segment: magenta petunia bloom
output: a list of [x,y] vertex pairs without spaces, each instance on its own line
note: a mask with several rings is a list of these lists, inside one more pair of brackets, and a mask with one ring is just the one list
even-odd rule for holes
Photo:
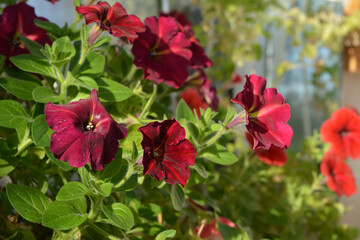
[[51,103],[46,104],[45,113],[46,120],[49,126],[54,132],[51,137],[50,149],[54,154],[54,156],[62,161],[68,162],[72,167],[81,167],[89,162],[92,169],[97,171],[103,169],[105,164],[109,163],[113,160],[118,149],[118,140],[127,136],[127,129],[114,121],[99,100],[96,89],[91,91],[90,99],[81,100],[77,102],[72,102],[66,105],[58,105]]
[[190,62],[190,67],[195,68],[200,68],[204,67],[206,68],[211,66],[212,62],[208,57],[205,52],[198,39],[195,38],[194,33],[192,26],[192,25],[188,19],[187,19],[186,15],[175,10],[172,11],[166,14],[161,12],[160,16],[168,16],[173,17],[176,21],[178,25],[179,29],[187,38],[191,43],[190,49],[192,52],[192,56]]
[[255,75],[246,76],[246,82],[244,86],[244,90],[236,95],[236,97],[231,102],[239,104],[245,109],[246,115],[246,127],[248,131],[254,138],[254,150],[261,147],[267,150],[273,145],[282,148],[287,148],[290,144],[293,133],[292,128],[286,123],[290,117],[290,106],[286,104],[281,94],[274,88],[266,88],[266,79]]
[[96,5],[82,6],[76,7],[76,11],[84,16],[87,25],[91,23],[96,22],[99,29],[91,32],[89,38],[89,42],[93,42],[96,38],[103,31],[109,31],[113,36],[118,37],[125,37],[131,42],[138,37],[137,33],[145,31],[144,25],[138,17],[134,15],[128,15],[125,9],[119,2],[115,3],[112,7],[105,1],[99,1]]
[[[38,17],[35,15],[34,8],[30,6],[23,2],[19,2],[18,4],[5,7],[0,18],[0,54],[6,56],[7,58],[21,54],[29,53],[24,44],[21,42],[20,35],[25,37],[42,45],[51,44],[50,38],[46,35],[46,31],[38,27],[34,24],[34,20],[37,19],[44,21],[48,21],[44,18]],[[6,64],[10,64],[10,60],[6,60]]]
[[187,79],[188,75],[187,67],[190,66],[190,61],[192,54],[189,48],[191,43],[186,39],[185,35],[178,30],[177,24],[173,18],[169,17],[150,17],[145,19],[146,31],[139,34],[139,37],[133,42],[132,52],[134,56],[134,64],[139,68],[144,70],[143,79],[148,79],[154,81],[157,85],[164,81],[169,86],[175,88],[181,87]]
[[167,183],[172,184],[180,183],[184,187],[190,175],[188,167],[194,165],[197,152],[191,143],[185,137],[185,131],[175,119],[171,120],[166,120],[162,122],[153,122],[137,129],[142,133],[143,139],[141,143],[144,150],[144,153],[142,159],[143,171],[143,175],[149,174],[153,177],[160,181],[163,177]]

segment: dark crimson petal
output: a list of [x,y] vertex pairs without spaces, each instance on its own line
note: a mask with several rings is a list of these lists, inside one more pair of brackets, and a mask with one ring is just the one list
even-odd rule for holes
[[165,182],[173,185],[174,184],[179,183],[184,187],[190,175],[190,172],[187,166],[183,164],[173,161],[168,161],[166,158],[162,163],[163,169],[165,173]]
[[105,136],[104,143],[104,147],[105,151],[103,153],[103,164],[106,164],[112,162],[115,157],[117,150],[118,152],[118,147],[119,143],[118,140],[121,139],[125,138],[127,135],[127,129],[119,124],[112,120],[108,134]]
[[186,135],[185,130],[175,119],[170,119],[172,120],[166,120],[162,123],[166,126],[166,135],[167,139],[166,142],[166,146],[173,144],[176,144],[183,140],[184,140],[185,136]]
[[182,164],[186,166],[192,166],[194,165],[197,152],[189,140],[185,139],[183,139],[176,144],[166,145],[166,146],[163,164],[166,160],[166,162],[176,162]]
[[10,37],[14,36],[19,29],[20,28],[19,23],[19,18],[18,5],[11,5],[13,6],[9,6],[5,7],[2,13],[0,20],[0,34],[5,36]]
[[[48,103],[44,111],[47,122],[49,126],[54,132],[51,137],[50,150],[54,153],[55,157],[59,158],[74,141],[81,135],[84,130],[84,121],[87,117],[89,113],[89,108],[81,109],[86,106],[86,100],[81,100],[80,108],[77,104],[65,105],[56,105],[52,103]],[[83,110],[82,112],[78,112],[78,110]]]
[[97,22],[100,26],[102,23],[102,21],[106,19],[108,13],[111,8],[111,6],[106,2],[99,1],[96,5],[86,6],[82,6],[76,7],[76,11],[80,14],[82,14],[84,18],[87,25],[93,22]]
[[210,67],[213,63],[208,57],[205,52],[203,48],[198,41],[198,40],[194,41],[191,41],[191,46],[190,48],[192,52],[191,62],[190,63],[191,67],[195,68],[199,68],[203,67],[206,68]]
[[138,32],[142,32],[146,30],[144,25],[138,17],[134,15],[129,15],[118,20],[114,20],[111,27],[114,36],[118,37],[122,37],[124,36],[128,38],[130,42],[133,42],[138,36]]
[[204,102],[198,90],[197,90],[193,88],[189,88],[180,93],[180,98],[184,100],[189,107],[194,111],[195,110],[199,117],[201,115],[200,112],[200,108],[205,109],[208,107],[208,104]]
[[159,181],[163,179],[166,174],[163,169],[162,164],[157,161],[153,160],[146,165],[147,167],[147,168],[146,172],[144,167],[143,175],[148,174],[149,174],[153,177]]
[[62,161],[69,162],[70,165],[74,167],[82,167],[87,163],[91,163],[91,168],[94,170],[99,170],[103,169],[104,165],[102,162],[102,156],[104,139],[102,135],[94,133],[93,131],[87,131],[82,134],[63,154],[60,159]]

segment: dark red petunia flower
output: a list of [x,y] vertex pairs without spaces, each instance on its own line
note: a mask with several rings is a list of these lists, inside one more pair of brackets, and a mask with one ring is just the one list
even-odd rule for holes
[[236,95],[236,97],[231,102],[239,104],[245,109],[246,115],[246,127],[248,131],[254,139],[254,150],[261,147],[268,150],[272,144],[273,145],[282,148],[287,148],[290,144],[293,133],[292,128],[286,123],[290,117],[290,106],[284,102],[284,99],[280,93],[279,94],[275,88],[266,88],[266,80],[263,78],[256,75],[246,76],[246,82],[244,86],[244,90]]
[[[40,45],[51,44],[50,38],[46,35],[46,31],[38,27],[34,24],[34,20],[37,19],[44,21],[48,21],[44,18],[38,17],[35,15],[34,8],[30,6],[23,2],[19,2],[18,4],[5,7],[0,18],[0,54],[6,56],[7,58],[21,54],[29,53],[24,44],[21,42],[20,35],[39,43]],[[11,63],[8,59],[6,62],[7,65]]]
[[[224,239],[221,234],[219,230],[216,229],[216,220],[214,217],[211,221],[211,223],[204,224],[203,226],[201,225],[196,226],[194,230],[194,234],[200,236],[200,238],[208,240],[222,240]],[[224,217],[218,217],[218,221],[223,224],[225,224],[233,228],[237,228],[236,224],[230,220]]]
[[72,167],[81,167],[90,162],[92,169],[97,171],[103,169],[105,164],[112,162],[118,149],[118,140],[127,136],[127,129],[114,121],[99,100],[96,90],[92,90],[90,99],[81,100],[77,102],[72,102],[66,105],[58,105],[51,103],[46,104],[45,113],[46,120],[49,126],[54,132],[51,137],[50,149],[54,154],[54,156],[62,161],[68,162]]
[[143,139],[141,143],[144,153],[142,159],[143,171],[143,175],[149,174],[153,177],[160,181],[163,177],[167,183],[172,184],[180,183],[184,187],[190,175],[190,172],[187,166],[193,166],[196,158],[197,152],[193,146],[185,137],[185,131],[175,119],[170,120],[166,120],[162,122],[153,122],[137,129],[142,133]]
[[231,81],[230,82],[234,84],[241,84],[243,81],[243,77],[238,74],[235,72],[234,72],[231,77]]
[[183,13],[180,13],[174,10],[167,14],[163,13],[160,14],[160,16],[168,16],[173,17],[176,21],[178,25],[179,29],[187,38],[191,43],[190,49],[192,52],[192,56],[190,61],[190,67],[195,68],[200,68],[204,67],[206,68],[211,66],[212,62],[208,57],[205,52],[198,39],[195,38],[194,33],[192,26],[190,22]]
[[344,161],[344,160],[335,154],[330,151],[325,153],[320,166],[321,173],[327,178],[327,186],[339,196],[343,194],[349,196],[355,194],[357,190],[356,186],[356,182],[351,169]]
[[142,32],[146,29],[138,17],[134,15],[128,15],[126,11],[120,3],[116,2],[112,7],[105,1],[100,1],[96,5],[84,6],[76,7],[77,12],[83,15],[85,19],[87,25],[91,23],[96,22],[98,29],[92,30],[89,36],[89,42],[91,43],[100,35],[102,31],[109,31],[113,36],[118,37],[126,37],[131,43],[138,37],[137,33]]
[[[288,155],[284,152],[284,148],[280,148],[273,145],[271,145],[271,147],[267,150],[266,150],[262,148],[255,149],[254,151],[257,156],[259,160],[269,165],[276,166],[280,166],[280,167],[285,165],[288,159]],[[246,133],[246,138],[252,148],[253,148],[254,142],[254,138],[248,133]]]
[[190,43],[186,38],[184,34],[178,31],[177,25],[174,19],[169,17],[150,17],[145,19],[146,31],[139,34],[139,37],[133,42],[132,52],[134,56],[134,63],[138,68],[142,68],[144,72],[143,79],[148,79],[154,81],[157,85],[164,81],[169,86],[175,88],[181,87],[184,83],[188,76],[188,72],[187,68],[190,64],[190,59],[192,55],[191,51],[189,49]]
[[326,120],[322,125],[320,129],[320,133],[323,141],[331,144],[330,150],[335,154],[342,158],[350,157],[354,159],[360,158],[360,118],[356,111],[352,109],[344,108],[340,108],[333,113],[330,119]]

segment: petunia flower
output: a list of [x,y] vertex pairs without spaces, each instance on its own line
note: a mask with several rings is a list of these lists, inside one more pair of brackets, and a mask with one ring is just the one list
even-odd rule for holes
[[[272,144],[268,150],[266,150],[262,148],[255,149],[254,151],[259,160],[269,165],[276,166],[284,166],[288,159],[288,155],[284,152],[284,148],[280,148],[273,145]],[[253,148],[254,142],[254,138],[248,133],[246,133],[246,138],[252,148]]]
[[[211,222],[212,223],[208,223],[201,225],[196,226],[194,230],[194,234],[200,236],[201,239],[212,240],[224,240],[219,230],[216,229],[216,219],[212,217]],[[218,221],[223,224],[228,225],[228,226],[233,228],[237,228],[236,224],[230,220],[224,217],[218,217]]]
[[175,10],[174,10],[170,12],[166,14],[167,13],[161,13],[160,16],[168,16],[173,17],[176,21],[178,25],[180,31],[185,35],[187,39],[191,42],[190,49],[192,52],[192,56],[190,62],[190,67],[195,68],[200,68],[204,67],[205,68],[210,67],[213,63],[208,57],[205,52],[198,39],[196,38],[195,37],[192,25],[188,19],[186,18],[185,14],[179,12]]
[[330,151],[325,153],[320,166],[321,173],[327,178],[327,186],[339,196],[343,194],[349,196],[355,194],[357,190],[354,176],[350,167],[345,163],[343,159],[338,156]]
[[74,167],[81,167],[90,162],[92,169],[97,171],[103,169],[106,164],[112,162],[118,149],[118,140],[127,136],[127,129],[114,121],[99,100],[96,89],[93,89],[90,95],[91,98],[70,103],[66,105],[58,105],[51,103],[46,104],[45,113],[46,120],[49,126],[54,132],[51,137],[50,149],[54,154],[54,156],[62,161],[67,162]]
[[346,108],[340,108],[333,113],[330,119],[326,120],[322,125],[320,129],[320,133],[323,141],[331,144],[330,150],[335,154],[342,158],[350,157],[356,159],[360,157],[360,118],[356,111],[352,109]]
[[178,30],[177,24],[173,18],[167,17],[150,17],[145,19],[146,31],[139,34],[139,37],[133,42],[132,52],[134,56],[134,64],[139,68],[143,69],[143,79],[148,79],[158,84],[164,81],[166,85],[175,88],[181,87],[184,83],[188,76],[188,72],[187,67],[190,66],[190,61],[192,54],[189,48],[191,43],[186,39],[185,35]]
[[143,175],[149,174],[153,177],[160,181],[164,178],[166,183],[173,184],[179,183],[184,187],[190,175],[190,172],[187,166],[193,166],[196,158],[197,152],[191,143],[185,137],[185,131],[175,119],[171,120],[166,120],[162,122],[152,122],[138,129],[142,133],[143,139],[141,143],[144,153],[142,159],[143,171]]
[[213,110],[216,111],[218,107],[219,101],[217,95],[217,91],[215,87],[211,85],[210,81],[207,77],[205,73],[202,69],[199,69],[187,80],[184,86],[186,86],[185,90],[180,93],[180,98],[184,99],[184,100],[188,105],[191,109],[195,110],[200,117],[200,108],[205,109],[209,107]]
[[54,4],[59,1],[61,0],[47,0],[47,1],[52,3],[53,4]]
[[[44,18],[35,16],[34,8],[30,6],[23,2],[16,3],[18,4],[5,7],[0,18],[0,54],[8,58],[14,56],[21,54],[29,53],[25,46],[22,42],[19,36],[23,36],[42,45],[51,44],[50,38],[46,35],[46,31],[38,27],[34,24],[34,20],[37,19],[43,21],[48,21]],[[5,64],[7,65],[11,63],[8,59]]]
[[89,42],[93,43],[98,36],[103,32],[101,31],[107,31],[111,34],[116,37],[126,37],[131,43],[138,37],[137,33],[142,32],[146,29],[138,17],[134,15],[128,15],[125,9],[120,3],[116,2],[112,7],[105,1],[99,1],[96,5],[82,6],[76,7],[76,11],[84,16],[87,25],[96,22],[97,25],[91,31],[89,35]]
[[[244,90],[236,95],[236,97],[231,102],[239,104],[244,108],[246,116],[239,116],[238,119],[245,119],[247,130],[254,139],[254,144],[253,148],[256,149],[261,147],[267,150],[273,145],[282,148],[287,148],[290,144],[293,133],[292,128],[286,123],[290,117],[290,106],[284,102],[284,99],[280,93],[279,94],[275,88],[266,88],[266,79],[255,75],[246,76],[246,82],[244,86]],[[234,119],[230,126],[241,123],[241,121]]]

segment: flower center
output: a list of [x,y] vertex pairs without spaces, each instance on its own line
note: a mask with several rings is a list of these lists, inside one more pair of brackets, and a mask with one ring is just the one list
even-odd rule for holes
[[346,129],[342,129],[339,133],[341,137],[343,137],[347,135],[348,134],[348,130]]
[[94,130],[95,126],[90,122],[86,125],[86,128],[85,126],[86,131],[90,131]]

